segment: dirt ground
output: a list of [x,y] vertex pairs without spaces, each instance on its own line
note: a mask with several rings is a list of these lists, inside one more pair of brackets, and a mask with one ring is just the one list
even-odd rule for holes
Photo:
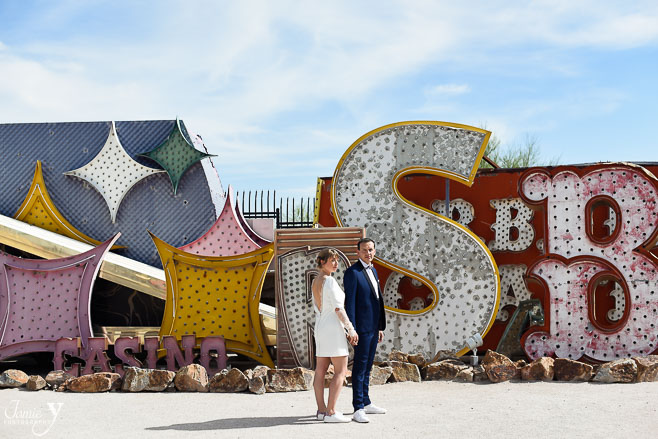
[[[370,424],[325,424],[314,420],[315,407],[312,391],[258,395],[249,394],[137,393],[76,394],[47,391],[32,392],[16,389],[0,389],[0,438],[44,437],[61,438],[85,434],[97,438],[121,437],[160,438],[193,436],[197,438],[213,437],[230,438],[328,437],[389,438],[425,437],[586,438],[658,438],[658,383],[619,384],[510,382],[497,384],[471,384],[451,382],[390,383],[370,388],[372,401],[389,410],[386,415],[372,415]],[[347,387],[340,396],[338,409],[351,414],[351,388]]]

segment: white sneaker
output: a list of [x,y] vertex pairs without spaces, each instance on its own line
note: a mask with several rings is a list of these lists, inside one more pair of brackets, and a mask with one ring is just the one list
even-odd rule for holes
[[325,415],[323,419],[324,423],[345,423],[350,422],[350,419],[346,417],[341,413],[340,412],[336,412],[332,415]]
[[378,407],[373,404],[370,404],[364,407],[366,415],[367,414],[384,414],[388,411],[386,409]]
[[364,409],[360,409],[356,411],[355,411],[352,417],[352,420],[361,423],[366,423],[370,422],[368,417],[366,416],[366,412]]
[[319,421],[323,421],[324,417],[325,417],[325,413],[324,412],[316,411],[316,419]]

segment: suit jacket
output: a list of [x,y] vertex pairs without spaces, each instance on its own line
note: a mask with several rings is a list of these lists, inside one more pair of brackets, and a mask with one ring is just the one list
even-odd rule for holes
[[377,273],[373,266],[373,273],[377,282],[378,294],[378,298],[376,295],[365,268],[359,259],[358,261],[346,270],[343,281],[346,296],[345,301],[345,309],[348,317],[354,326],[357,333],[374,332],[385,329],[386,325],[386,321],[384,307],[384,303]]

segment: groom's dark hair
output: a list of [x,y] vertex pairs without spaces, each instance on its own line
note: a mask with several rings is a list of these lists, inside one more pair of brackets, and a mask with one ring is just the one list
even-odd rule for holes
[[357,249],[360,250],[360,245],[363,243],[369,243],[367,242],[373,243],[373,246],[376,247],[375,241],[369,238],[361,238],[357,243]]

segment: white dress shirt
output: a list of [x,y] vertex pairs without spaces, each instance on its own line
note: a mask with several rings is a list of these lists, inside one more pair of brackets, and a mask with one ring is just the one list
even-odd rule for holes
[[368,264],[362,260],[360,258],[359,260],[362,264],[363,265],[371,284],[372,285],[375,292],[376,297],[379,298],[379,286],[372,269],[372,265]]

